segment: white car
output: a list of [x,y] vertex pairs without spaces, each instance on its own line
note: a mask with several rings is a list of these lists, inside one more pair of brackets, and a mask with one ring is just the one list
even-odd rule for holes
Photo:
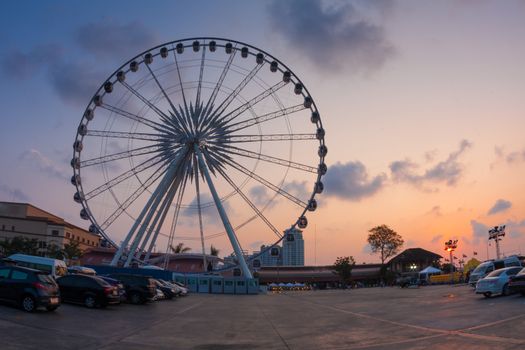
[[490,273],[485,277],[477,281],[476,286],[476,294],[482,294],[488,298],[496,294],[507,295],[509,294],[509,290],[508,283],[510,277],[516,275],[523,267],[508,267],[506,268],[499,269]]

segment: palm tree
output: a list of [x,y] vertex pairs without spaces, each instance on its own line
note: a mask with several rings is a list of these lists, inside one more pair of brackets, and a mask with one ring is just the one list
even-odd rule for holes
[[220,250],[215,247],[212,244],[210,247],[210,254],[213,256],[218,256],[218,255],[220,251]]
[[172,244],[170,247],[173,253],[176,254],[185,253],[190,251],[191,249],[191,247],[184,246],[184,243],[180,242],[174,247]]

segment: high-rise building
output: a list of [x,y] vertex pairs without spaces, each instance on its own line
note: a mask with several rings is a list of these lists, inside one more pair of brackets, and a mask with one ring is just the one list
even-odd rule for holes
[[302,231],[297,229],[289,229],[284,232],[285,236],[283,240],[282,255],[283,260],[282,264],[285,266],[304,266],[304,242],[303,238]]

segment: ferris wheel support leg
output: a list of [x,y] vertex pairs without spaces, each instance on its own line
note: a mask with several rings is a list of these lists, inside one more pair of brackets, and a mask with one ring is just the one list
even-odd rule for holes
[[217,209],[235,253],[240,265],[241,269],[245,278],[252,278],[252,275],[247,265],[241,250],[240,245],[238,241],[232,226],[223,207],[219,196],[215,188],[210,175],[207,167],[205,163],[201,152],[197,144],[194,144],[195,153],[197,154],[198,159],[201,170],[205,176],[207,182],[213,197]]
[[168,189],[173,183],[176,176],[176,174],[179,169],[180,160],[182,152],[177,155],[177,156],[171,163],[165,176],[159,185],[156,189],[154,195],[156,198],[151,206],[147,215],[139,229],[132,244],[126,261],[123,267],[127,267],[131,264],[134,255],[141,240],[153,216],[157,210],[161,201]]
[[[112,266],[116,266],[120,260],[131,239],[134,235],[136,230],[142,221],[144,217],[157,197],[160,193],[159,189],[163,183],[165,183],[166,179],[168,176],[172,167],[170,167],[167,172],[164,176],[159,185],[154,192],[137,218],[135,222],[124,240],[115,254],[110,264]],[[182,149],[177,157],[175,162],[178,163],[178,159],[180,159],[182,153]],[[133,254],[131,249],[129,254]]]
[[[154,230],[157,232],[159,231],[163,224],[170,207],[170,205],[174,197],[179,184],[181,180],[176,180],[172,185],[164,199],[161,205],[160,209],[157,213],[152,223],[149,227],[145,236],[140,246],[135,255],[135,259],[139,260]],[[157,235],[154,235],[151,242],[154,245]],[[149,258],[149,256],[146,257]]]

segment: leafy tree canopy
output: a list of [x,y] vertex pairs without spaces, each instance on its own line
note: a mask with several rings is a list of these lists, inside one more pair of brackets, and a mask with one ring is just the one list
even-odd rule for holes
[[351,256],[346,257],[338,257],[333,265],[334,273],[338,275],[340,279],[345,287],[351,280],[352,270],[355,264],[355,259]]
[[380,253],[381,263],[383,264],[388,258],[393,256],[398,253],[399,249],[404,243],[403,238],[393,230],[386,225],[382,225],[373,228],[369,230],[369,235],[367,240],[371,248],[372,253]]

